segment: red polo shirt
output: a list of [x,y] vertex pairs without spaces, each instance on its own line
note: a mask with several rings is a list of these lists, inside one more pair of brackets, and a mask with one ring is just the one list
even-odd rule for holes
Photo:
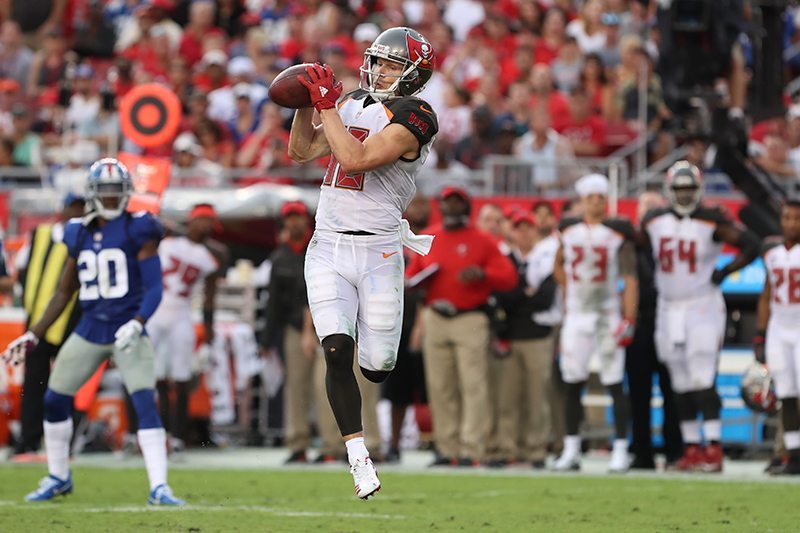
[[[437,263],[439,269],[427,281],[426,305],[441,299],[449,300],[459,310],[468,310],[477,308],[485,304],[491,292],[512,290],[517,284],[517,274],[513,263],[499,251],[497,244],[485,233],[473,227],[468,227],[450,231],[444,230],[440,225],[426,229],[423,233],[435,236],[430,253],[426,256],[414,254],[406,270],[406,276],[411,277],[427,267]],[[470,283],[465,283],[459,280],[459,274],[468,266],[480,266],[485,274],[483,279]]]

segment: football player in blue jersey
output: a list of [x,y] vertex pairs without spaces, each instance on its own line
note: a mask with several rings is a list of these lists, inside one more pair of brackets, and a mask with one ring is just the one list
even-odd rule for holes
[[144,324],[158,307],[162,293],[161,269],[157,249],[163,231],[157,219],[148,213],[128,214],[126,208],[132,189],[132,178],[125,166],[115,159],[107,158],[95,162],[90,169],[86,197],[91,211],[82,218],[71,219],[64,228],[64,239],[68,254],[58,288],[41,319],[7,348],[3,358],[16,364],[24,359],[25,353],[34,346],[77,293],[82,310],[82,317],[74,332],[63,344],[51,373],[45,397],[44,437],[49,472],[37,489],[26,496],[27,501],[45,501],[72,492],[73,485],[69,464],[69,450],[73,427],[72,417],[73,396],[105,359],[112,357],[132,398],[138,420],[138,437],[150,483],[149,503],[155,505],[184,505],[183,501],[174,497],[167,483],[166,437],[155,401],[155,369],[153,348],[144,330]]

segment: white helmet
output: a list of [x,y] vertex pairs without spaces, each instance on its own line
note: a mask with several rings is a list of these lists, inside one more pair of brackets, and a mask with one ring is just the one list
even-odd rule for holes
[[[111,220],[120,216],[126,209],[133,187],[131,176],[125,165],[116,159],[112,158],[105,158],[97,161],[90,167],[87,188],[87,201],[95,212],[104,219]],[[104,200],[115,198],[118,200],[115,207],[105,207]]]
[[675,163],[667,172],[665,182],[665,195],[669,200],[672,207],[679,215],[684,216],[688,215],[694,211],[701,201],[703,193],[703,176],[701,171],[694,165],[685,160]]
[[741,382],[741,395],[744,402],[750,409],[756,412],[761,412],[769,414],[775,413],[779,407],[779,401],[775,392],[773,379],[766,365],[756,362],[746,369]]

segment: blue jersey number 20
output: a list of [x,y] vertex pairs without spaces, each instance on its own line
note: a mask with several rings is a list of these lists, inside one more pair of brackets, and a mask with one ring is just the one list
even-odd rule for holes
[[124,297],[129,291],[127,264],[127,258],[123,250],[116,248],[103,249],[96,253],[91,250],[81,250],[77,260],[79,270],[78,275],[81,286],[79,297],[80,301],[88,301],[100,299],[114,299]]

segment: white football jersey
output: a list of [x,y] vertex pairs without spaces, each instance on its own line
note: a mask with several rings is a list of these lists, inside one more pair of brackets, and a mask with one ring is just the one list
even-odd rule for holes
[[620,247],[632,237],[633,231],[629,222],[618,219],[609,219],[600,224],[588,224],[579,219],[568,219],[561,223],[561,240],[566,278],[566,293],[565,302],[566,312],[577,312],[620,311],[619,281],[620,277],[619,256]]
[[642,224],[650,239],[656,266],[655,279],[659,298],[668,301],[677,301],[691,299],[721,290],[710,281],[724,243],[715,240],[714,235],[719,225],[730,221],[721,210],[701,207],[688,216],[682,217],[670,209],[659,209],[649,212],[645,217]]
[[219,269],[219,263],[204,244],[196,243],[184,236],[177,236],[164,238],[160,243],[158,251],[162,269],[163,289],[163,294],[159,309],[189,311],[191,306],[191,300],[195,287],[209,275]]
[[331,231],[365,231],[377,234],[395,233],[399,230],[401,217],[416,190],[415,176],[429,154],[438,126],[436,115],[425,101],[412,97],[393,98],[382,102],[374,102],[365,90],[357,90],[344,98],[339,104],[339,114],[347,130],[361,142],[393,123],[401,124],[416,136],[420,144],[420,155],[414,160],[400,159],[383,167],[357,174],[345,174],[332,154],[323,182],[316,217],[316,228]]
[[766,271],[771,285],[770,320],[785,327],[795,328],[800,322],[800,244],[795,244],[790,250],[782,243],[771,243],[763,256]]

